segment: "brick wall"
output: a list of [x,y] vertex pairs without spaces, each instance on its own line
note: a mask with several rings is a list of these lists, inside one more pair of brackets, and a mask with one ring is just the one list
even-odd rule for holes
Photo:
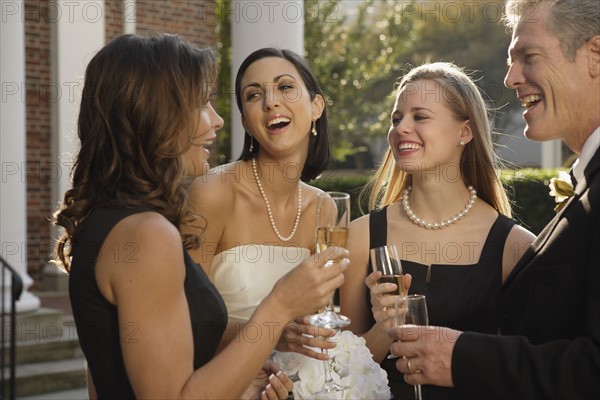
[[[35,282],[33,289],[39,289],[42,278],[42,270],[50,258],[52,245],[50,217],[55,208],[51,196],[52,185],[57,173],[53,163],[51,148],[51,103],[56,97],[51,80],[51,20],[48,16],[48,0],[25,0],[25,32],[26,80],[23,91],[26,95],[26,147],[27,167],[23,174],[27,184],[27,260],[28,272]],[[123,32],[123,22],[134,10],[137,15],[137,33],[144,34],[159,32],[178,33],[199,47],[212,46],[215,42],[215,8],[213,0],[139,0],[133,5],[124,5],[123,0],[105,0],[105,31],[106,41]]]
[[26,101],[26,163],[25,178],[27,182],[27,260],[28,270],[34,280],[39,281],[41,269],[48,261],[50,253],[50,223],[48,222],[52,212],[51,185],[52,174],[56,180],[56,169],[52,169],[51,146],[51,122],[50,117],[51,101],[56,98],[51,89],[50,52],[51,30],[47,12],[48,8],[48,0],[26,0],[24,4],[25,10],[25,43],[26,81],[25,85]]
[[209,0],[137,0],[137,33],[144,34],[161,32],[178,33],[189,41],[200,47],[212,46],[215,42],[215,29],[216,23],[214,2]]
[[123,15],[129,11],[125,10],[124,11],[123,0],[106,0],[105,5],[105,38],[106,42],[110,41],[111,39],[120,34],[123,33],[123,22],[127,15]]
[[106,0],[105,7],[106,40],[108,41],[117,35],[123,32],[124,21],[132,20],[134,12],[136,19],[136,33],[144,35],[165,32],[178,34],[200,47],[212,46],[215,42],[215,28],[216,24],[215,11],[215,5],[213,0],[139,0],[134,4],[125,4],[123,0]]

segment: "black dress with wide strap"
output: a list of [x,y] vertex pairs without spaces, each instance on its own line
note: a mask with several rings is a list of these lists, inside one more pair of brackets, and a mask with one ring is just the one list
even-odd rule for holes
[[[124,322],[122,338],[119,332],[118,308],[106,300],[99,290],[95,276],[96,260],[106,236],[119,221],[128,216],[150,210],[139,208],[108,208],[98,207],[93,210],[84,222],[73,246],[72,268],[69,278],[69,293],[80,344],[89,366],[99,399],[133,399],[135,396],[125,368],[120,343],[135,342],[137,335],[143,335],[136,327],[135,321]],[[209,280],[203,269],[193,262],[187,251],[183,249],[185,265],[184,289],[189,308],[194,344],[193,368],[197,369],[208,362],[214,356],[226,326],[227,314],[225,306],[218,292]],[[135,262],[136,245],[132,243],[120,243],[113,249],[121,258]],[[178,340],[177,332],[174,332],[173,341]],[[174,268],[166,264],[164,268]]]
[[[413,276],[410,293],[426,295],[430,325],[443,326],[462,331],[469,331],[494,334],[498,333],[498,323],[496,315],[496,298],[502,284],[502,261],[505,244],[508,234],[516,222],[512,219],[500,214],[492,225],[487,237],[478,262],[467,265],[453,265],[434,264],[430,266],[407,260],[401,260],[403,271]],[[414,388],[407,384],[395,366],[396,360],[385,359],[381,364],[388,374],[391,389],[396,399],[414,399]],[[370,213],[370,249],[387,244],[387,207]],[[423,398],[428,400],[441,399],[455,399],[453,389],[423,385],[422,390]],[[477,244],[463,244],[459,245],[449,245],[444,248],[425,249],[428,253],[445,252],[452,255],[459,251],[467,251]],[[371,310],[370,294],[367,290],[367,305]],[[375,323],[371,314],[371,323]]]

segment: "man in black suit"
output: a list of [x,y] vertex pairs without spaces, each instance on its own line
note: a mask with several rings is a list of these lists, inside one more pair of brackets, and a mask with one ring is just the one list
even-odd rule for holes
[[574,194],[526,252],[504,284],[499,296],[500,336],[461,332],[439,327],[417,328],[408,326],[391,329],[389,334],[399,341],[392,345],[391,352],[402,357],[396,364],[409,384],[428,384],[456,387],[459,399],[600,399],[600,7],[598,0],[506,0],[506,21],[512,32],[505,85],[515,90],[524,107],[525,135],[532,140],[561,140],[579,156],[572,171],[576,182]]

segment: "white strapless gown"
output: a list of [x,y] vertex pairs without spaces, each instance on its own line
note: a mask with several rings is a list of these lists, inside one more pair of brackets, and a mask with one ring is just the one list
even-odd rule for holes
[[[223,298],[227,308],[230,322],[239,323],[247,322],[259,304],[271,291],[277,280],[294,268],[310,255],[310,251],[305,248],[250,244],[235,247],[217,254],[213,259],[209,276]],[[331,373],[335,381],[349,388],[343,394],[344,399],[362,398],[387,400],[391,397],[386,373],[373,360],[371,354],[365,345],[364,340],[347,331],[338,336],[338,347],[329,353],[336,358],[337,372]],[[275,351],[273,355],[274,360],[294,379],[294,399],[314,399],[311,393],[323,383],[323,362],[295,353],[282,353]]]
[[244,323],[248,320],[262,300],[269,294],[276,282],[310,255],[309,249],[297,247],[289,247],[269,245],[249,244],[232,248],[217,254],[213,259],[209,276],[211,280],[220,293],[226,305],[230,322]]

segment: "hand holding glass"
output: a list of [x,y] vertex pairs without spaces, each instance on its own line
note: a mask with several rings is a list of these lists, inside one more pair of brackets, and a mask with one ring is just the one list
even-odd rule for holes
[[[395,321],[397,326],[406,325],[411,325],[428,326],[428,314],[427,310],[426,299],[424,295],[414,294],[413,295],[401,296],[395,299]],[[421,391],[421,385],[415,385],[415,400],[422,400]],[[390,356],[387,358],[397,358],[397,356]]]
[[370,250],[370,259],[373,272],[381,271],[382,277],[377,282],[377,284],[388,283],[393,283],[397,285],[396,291],[382,293],[384,296],[391,295],[402,295],[404,290],[402,266],[395,245],[385,245]]
[[[319,193],[316,214],[316,249],[317,253],[324,251],[331,246],[335,246],[343,248],[347,248],[347,239],[350,220],[350,197],[347,193],[331,192],[326,193]],[[310,324],[321,327],[327,328],[338,329],[348,325],[351,321],[346,317],[340,316],[335,312],[333,304],[333,298],[331,298],[328,305],[325,310],[314,315],[309,318]],[[343,392],[346,388],[335,383],[331,377],[330,368],[330,360],[326,360],[324,364],[325,381],[323,385],[312,394],[323,395],[339,392]],[[334,264],[334,261],[327,261],[324,265],[324,269]],[[322,349],[323,353],[327,353],[327,349]]]
[[[347,193],[333,192],[327,192],[325,193],[319,193],[316,214],[316,252],[319,253],[326,250],[329,246],[335,246],[343,248],[347,248],[347,239],[350,220],[350,197]],[[335,312],[333,304],[333,298],[331,298],[325,310],[310,317],[309,322],[312,325],[329,328],[336,329],[349,325],[350,321],[347,317],[340,316]],[[334,261],[328,261],[323,265],[326,268],[332,265]]]

